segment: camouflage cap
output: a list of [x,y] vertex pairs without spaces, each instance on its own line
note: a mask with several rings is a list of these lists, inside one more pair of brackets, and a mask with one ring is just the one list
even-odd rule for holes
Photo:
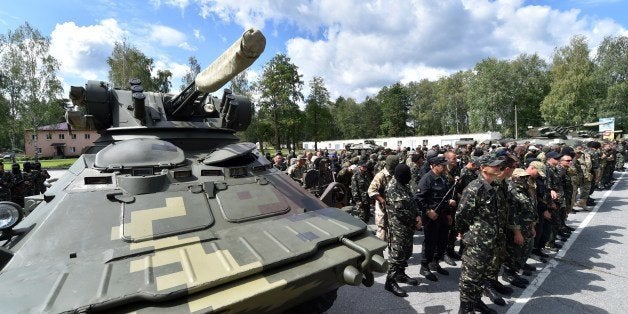
[[391,173],[393,172],[395,168],[399,163],[399,159],[397,156],[393,155],[388,155],[385,161],[386,169]]
[[536,161],[532,161],[529,166],[534,168],[537,169],[538,172],[540,176],[545,177],[546,175],[544,170],[544,166],[542,162],[537,160]]
[[498,159],[496,155],[492,154],[485,154],[478,158],[478,163],[482,166],[486,166],[493,167],[503,165],[501,164],[505,161],[502,159]]
[[520,168],[517,168],[513,171],[512,176],[515,177],[522,177],[529,176],[529,175],[525,170]]

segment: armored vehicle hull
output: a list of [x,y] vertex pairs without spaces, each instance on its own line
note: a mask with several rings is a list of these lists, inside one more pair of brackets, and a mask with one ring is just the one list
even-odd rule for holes
[[[315,198],[285,174],[277,170],[249,143],[241,143],[234,133],[249,125],[250,101],[225,90],[222,100],[208,96],[207,86],[215,86],[238,73],[221,75],[218,83],[206,82],[211,73],[203,72],[203,79],[176,96],[142,91],[140,82],[132,81],[130,91],[109,89],[105,83],[91,81],[84,87],[74,87],[70,98],[84,111],[71,111],[67,120],[76,128],[95,128],[103,135],[44,195],[30,197],[27,201],[31,213],[16,225],[3,226],[0,277],[1,313],[42,312],[85,312],[96,311],[119,312],[279,312],[306,304],[311,311],[323,311],[333,303],[336,289],[343,284],[372,286],[374,272],[384,272],[387,266],[382,253],[385,243],[375,238],[361,221]],[[217,68],[243,70],[241,50],[235,49],[234,58],[222,57]],[[3,213],[23,212],[14,203],[0,204]],[[247,37],[233,45],[245,49]],[[238,63],[235,67],[223,66],[232,61]]]

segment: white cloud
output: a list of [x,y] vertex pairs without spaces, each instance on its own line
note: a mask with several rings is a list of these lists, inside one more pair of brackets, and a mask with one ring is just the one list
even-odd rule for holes
[[193,32],[194,38],[195,38],[201,41],[205,41],[205,37],[204,37],[199,29],[194,29]]
[[86,26],[78,26],[73,22],[68,22],[56,25],[51,34],[51,41],[50,52],[52,56],[61,62],[60,70],[61,74],[78,77],[81,80],[95,79],[107,77],[108,64],[105,62],[110,55],[116,41],[121,41],[125,34],[115,19],[106,19],[96,25]]
[[276,1],[197,0],[203,17],[217,19],[227,23],[236,23],[244,28],[252,26],[263,29],[268,36],[276,37],[286,25],[293,25],[303,34],[286,41],[286,53],[298,67],[306,83],[314,76],[322,76],[333,97],[350,96],[361,100],[386,85],[425,78],[435,79],[460,70],[470,69],[478,62],[487,57],[511,59],[522,53],[537,53],[548,61],[555,48],[567,45],[571,37],[580,34],[588,38],[590,47],[593,51],[605,36],[626,34],[627,30],[613,20],[592,18],[577,10],[562,11],[546,6],[527,5],[521,0],[483,0],[441,1],[417,0],[395,1],[363,0],[312,0]]
[[173,28],[161,25],[150,25],[149,36],[150,40],[154,41],[165,47],[177,47],[181,48],[185,50],[191,51],[195,50],[186,40],[186,36],[184,33],[177,30]]

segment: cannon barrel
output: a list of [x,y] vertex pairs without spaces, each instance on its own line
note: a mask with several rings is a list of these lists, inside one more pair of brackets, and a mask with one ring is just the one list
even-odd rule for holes
[[241,38],[234,42],[231,47],[220,56],[208,67],[196,76],[195,83],[197,90],[206,93],[211,93],[216,91],[241,72],[251,65],[261,54],[264,50],[267,41],[261,31],[253,29],[246,30]]

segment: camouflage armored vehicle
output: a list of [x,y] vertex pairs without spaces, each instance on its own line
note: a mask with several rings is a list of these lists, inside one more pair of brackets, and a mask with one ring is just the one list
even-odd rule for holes
[[90,81],[83,87],[73,87],[70,96],[75,108],[67,113],[67,119],[74,129],[96,129],[102,133],[94,147],[85,154],[43,195],[27,200],[33,211],[25,218],[19,205],[6,202],[0,204],[1,249],[0,254],[0,313],[83,312],[280,312],[286,310],[324,311],[334,302],[337,288],[344,284],[369,286],[373,284],[373,272],[385,272],[387,265],[381,254],[385,244],[373,236],[364,223],[312,196],[287,176],[274,168],[256,149],[254,144],[240,142],[234,133],[247,127],[251,118],[251,102],[225,89],[221,98],[209,96],[255,61],[264,49],[266,39],[259,31],[249,30],[178,96],[143,91],[141,81],[131,80],[129,90],[110,89],[105,82]]

